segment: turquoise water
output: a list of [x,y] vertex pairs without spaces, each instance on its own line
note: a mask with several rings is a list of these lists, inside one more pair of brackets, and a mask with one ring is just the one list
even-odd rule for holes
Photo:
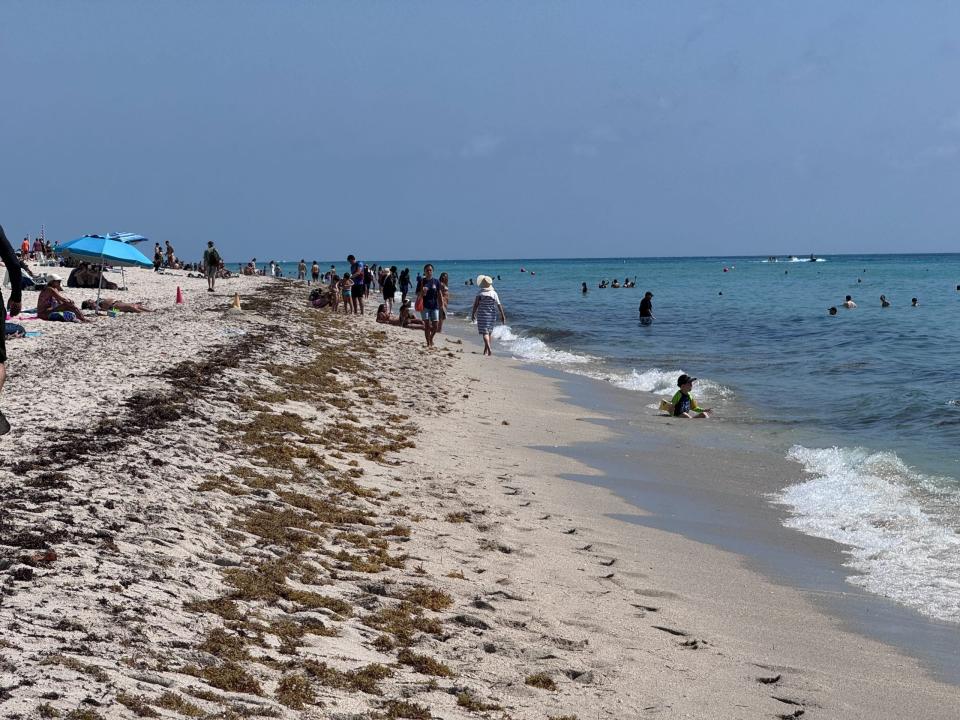
[[[508,316],[509,327],[497,329],[497,348],[521,359],[614,383],[626,393],[640,391],[669,396],[681,371],[701,378],[693,394],[705,405],[716,408],[716,421],[749,432],[805,466],[807,479],[770,499],[789,508],[787,524],[809,533],[850,545],[850,565],[858,574],[851,580],[942,619],[960,621],[960,386],[955,370],[960,364],[960,255],[829,256],[815,262],[736,258],[435,261],[437,272],[447,271],[451,278],[451,309],[460,316],[468,310],[476,290],[463,282],[481,272],[492,275]],[[640,325],[637,306],[645,290],[654,292],[654,324]],[[636,278],[636,289],[597,289],[600,279]],[[648,395],[637,393],[638,412],[657,414]],[[422,262],[392,262],[416,273]],[[846,294],[852,295],[859,308],[841,308]],[[881,309],[880,294],[890,299],[891,307]],[[836,317],[827,314],[830,305],[840,308]],[[590,292],[583,296],[579,284],[586,281]]]

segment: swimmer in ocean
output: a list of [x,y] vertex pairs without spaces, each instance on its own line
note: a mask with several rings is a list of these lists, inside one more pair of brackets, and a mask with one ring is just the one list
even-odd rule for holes
[[851,295],[846,295],[843,305],[846,309],[853,309],[857,307],[856,303],[853,300]]
[[919,303],[918,298],[914,297],[911,301],[911,306],[914,307],[918,307]]
[[890,307],[890,302],[886,299],[885,295],[882,294],[880,295],[881,307],[884,308]]
[[584,296],[588,293],[588,289],[587,284],[586,282],[582,282],[582,286],[581,291]]
[[837,315],[838,311],[838,310],[835,306],[831,306],[828,310],[828,314],[832,316],[833,316]]

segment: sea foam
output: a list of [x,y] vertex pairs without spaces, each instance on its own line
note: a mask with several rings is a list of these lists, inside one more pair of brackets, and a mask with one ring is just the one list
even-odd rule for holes
[[[650,393],[670,398],[677,390],[676,380],[684,370],[665,370],[658,368],[651,368],[641,371],[635,369],[627,373],[607,371],[596,368],[601,359],[589,355],[574,353],[554,348],[538,337],[515,334],[510,326],[502,325],[494,328],[491,336],[516,358],[525,361],[559,368],[575,374],[606,382],[627,390]],[[707,401],[730,397],[732,393],[729,389],[708,379],[699,379],[694,394],[697,399]]]
[[813,536],[826,538],[849,546],[847,566],[859,572],[848,580],[873,592],[901,602],[937,619],[960,621],[960,538],[945,514],[957,506],[958,493],[941,479],[925,476],[906,465],[894,452],[870,452],[861,448],[807,448],[794,445],[787,458],[800,462],[811,477],[780,492],[775,499],[789,508],[792,514],[784,524]]
[[510,353],[520,360],[555,366],[582,365],[589,363],[595,359],[590,356],[578,354],[556,349],[536,337],[522,336],[516,335],[508,325],[500,325],[493,329],[492,338],[503,345]]

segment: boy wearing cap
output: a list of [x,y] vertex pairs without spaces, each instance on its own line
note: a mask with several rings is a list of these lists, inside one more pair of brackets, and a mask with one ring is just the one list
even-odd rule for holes
[[[6,267],[11,289],[8,304],[10,315],[15,316],[19,314],[21,307],[21,298],[22,276],[20,263],[1,226],[0,227],[0,257]],[[4,337],[6,333],[0,332],[0,390],[2,390],[6,376],[6,371],[5,367],[6,355]],[[1,411],[0,414],[0,435],[10,432],[10,425]],[[4,307],[1,295],[0,297],[0,308]]]
[[677,382],[679,389],[672,398],[671,402],[674,407],[673,416],[678,417],[704,419],[710,418],[708,413],[713,409],[704,409],[699,407],[695,399],[690,394],[694,382],[698,379],[682,373]]

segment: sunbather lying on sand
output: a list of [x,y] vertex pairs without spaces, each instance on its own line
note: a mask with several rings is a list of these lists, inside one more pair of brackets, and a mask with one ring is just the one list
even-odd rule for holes
[[37,316],[44,321],[53,319],[82,322],[90,322],[76,305],[62,293],[62,277],[55,274],[47,274],[47,284],[40,292],[37,302]]
[[100,298],[98,307],[96,300],[86,300],[82,302],[81,307],[85,310],[98,310],[103,311],[116,310],[120,312],[131,313],[153,312],[153,310],[145,307],[139,303],[127,303],[111,298]]

